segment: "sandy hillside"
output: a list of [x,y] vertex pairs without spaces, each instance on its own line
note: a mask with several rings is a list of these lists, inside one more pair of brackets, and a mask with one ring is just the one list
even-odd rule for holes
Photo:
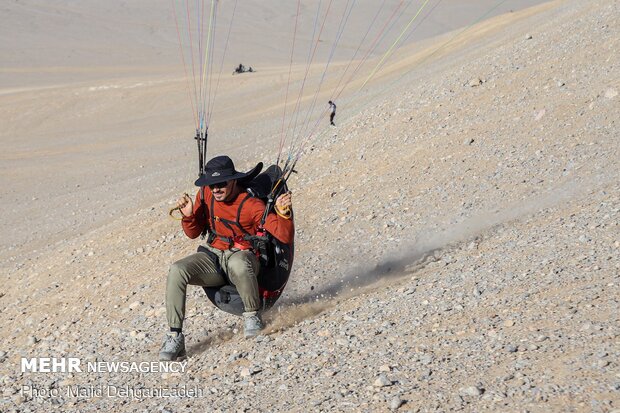
[[[138,207],[146,207],[185,186],[196,171],[193,121],[174,17],[176,12],[187,66],[190,60],[185,3],[189,4],[190,17],[196,16],[194,2],[164,2],[155,7],[148,1],[116,2],[51,2],[28,0],[1,5],[3,23],[0,27],[0,55],[4,56],[0,74],[0,141],[4,147],[0,157],[0,207],[7,212],[0,224],[0,259],[13,261],[53,243],[100,226]],[[222,2],[216,29],[214,79],[218,79],[219,91],[211,125],[213,151],[227,151],[249,162],[246,145],[268,142],[262,159],[275,161],[273,138],[280,129],[296,5],[293,1],[285,7],[276,2],[245,1],[236,7],[232,27],[228,37],[234,2]],[[329,55],[333,54],[321,101],[333,85],[357,46],[376,59],[386,51],[419,10],[419,17],[397,45],[415,48],[430,36],[463,27],[481,16],[508,12],[516,6],[481,0],[460,6],[458,1],[403,2],[388,0],[381,3],[370,1],[320,3],[301,2],[291,86],[291,91],[300,89],[309,52],[313,50],[311,36],[320,31],[322,40],[316,49],[306,91],[316,88]],[[35,230],[15,232],[9,215],[24,213],[40,223]],[[251,77],[233,77],[230,70],[241,61],[259,70]],[[331,48],[343,16],[348,16],[337,47]],[[340,107],[356,110],[369,104],[368,100],[354,101]],[[362,79],[373,67],[369,61],[353,80]],[[322,30],[314,24],[317,10],[320,16],[327,16]],[[518,9],[541,1],[529,0],[519,2]],[[354,81],[342,97],[351,96],[356,86]],[[16,207],[15,199],[27,199],[32,202]],[[361,44],[362,34],[368,30],[367,40]],[[156,183],[154,191],[143,182]],[[201,19],[208,20],[209,9]],[[396,62],[397,55],[385,64]]]
[[[297,227],[295,269],[280,306],[268,315],[269,329],[254,342],[241,339],[239,320],[213,308],[198,288],[190,290],[185,330],[189,355],[186,373],[20,373],[20,357],[78,357],[85,361],[155,361],[165,325],[164,293],[166,272],[170,263],[194,251],[198,242],[185,239],[178,224],[165,216],[176,194],[190,188],[195,171],[193,146],[184,132],[192,122],[181,77],[144,62],[151,70],[130,69],[121,76],[98,71],[93,78],[46,87],[19,83],[0,94],[3,121],[2,188],[3,278],[0,300],[5,327],[0,344],[1,411],[397,411],[620,412],[620,179],[618,134],[620,77],[618,64],[620,4],[613,0],[552,2],[484,20],[464,32],[458,30],[403,47],[365,89],[339,99],[338,127],[316,133],[292,179]],[[242,170],[274,154],[254,144],[274,145],[281,120],[284,66],[274,66],[238,81],[222,78],[224,92],[214,129],[220,131],[212,153],[230,151]],[[201,397],[76,397],[65,394],[68,388],[98,389],[112,386],[140,389],[197,389]],[[60,392],[59,397],[32,397],[22,391],[25,385]],[[30,114],[41,120],[27,127],[36,147],[20,133]],[[15,230],[16,217],[27,217],[32,226]],[[294,67],[294,82],[299,82],[304,68]],[[311,67],[312,76],[320,76],[321,65]],[[247,103],[255,93],[261,96],[255,104]]]

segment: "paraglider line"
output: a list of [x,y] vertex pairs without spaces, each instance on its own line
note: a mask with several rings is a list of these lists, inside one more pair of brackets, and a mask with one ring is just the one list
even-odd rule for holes
[[238,0],[235,1],[231,18],[226,39],[224,50],[220,66],[220,68],[213,98],[213,102],[209,116],[210,120],[212,117],[212,111],[215,106],[215,102],[217,94],[219,88],[220,80],[222,76],[224,62],[228,47],[229,43],[229,40],[233,23],[235,16]]
[[184,56],[182,42],[179,28],[178,23],[178,19],[176,11],[176,7],[174,1],[175,0],[171,0],[175,22],[176,29],[179,42],[179,48],[184,70],[186,83],[186,88],[192,109],[192,113],[196,127],[198,128],[199,124],[196,115],[196,109],[194,105],[194,101],[192,98],[190,89],[190,82],[188,74],[186,61]]
[[295,18],[295,22],[293,34],[293,38],[291,52],[289,67],[289,71],[287,81],[282,121],[281,135],[278,152],[276,161],[276,165],[280,166],[279,165],[283,147],[284,147],[285,139],[284,129],[286,114],[287,105],[290,82],[291,77],[294,52],[296,37],[298,21],[301,0],[298,0],[297,7],[297,12]]
[[398,37],[387,51],[374,69],[364,82],[360,88],[361,90],[374,75],[387,56],[391,53],[395,46],[399,41],[407,30],[408,30],[411,25],[417,18],[423,9],[427,4],[429,0],[425,0],[425,1]]

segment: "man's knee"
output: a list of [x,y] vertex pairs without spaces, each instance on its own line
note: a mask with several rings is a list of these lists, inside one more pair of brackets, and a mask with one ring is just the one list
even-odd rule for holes
[[258,276],[258,261],[255,255],[249,251],[239,251],[230,258],[228,262],[228,268],[231,278],[249,278]]
[[167,284],[170,286],[187,285],[189,279],[189,275],[185,264],[181,261],[178,261],[171,264],[168,274],[167,280]]

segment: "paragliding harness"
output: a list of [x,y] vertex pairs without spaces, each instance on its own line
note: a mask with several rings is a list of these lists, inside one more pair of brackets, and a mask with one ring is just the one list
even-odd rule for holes
[[[257,278],[262,306],[262,311],[271,308],[281,295],[290,275],[293,261],[294,249],[294,244],[283,244],[264,229],[263,225],[278,195],[287,190],[285,182],[281,184],[277,194],[273,193],[272,189],[282,176],[282,171],[278,166],[272,165],[248,184],[246,197],[242,200],[238,208],[235,221],[215,217],[212,212],[214,207],[214,198],[210,203],[210,226],[203,231],[202,237],[207,239],[209,245],[218,238],[228,244],[230,248],[236,248],[240,250],[250,250],[255,253],[259,260],[260,270]],[[216,264],[219,272],[227,281],[226,285],[218,287],[202,287],[211,302],[220,309],[232,314],[241,316],[244,311],[244,305],[238,292],[219,265],[219,256],[202,245],[197,250],[207,254]],[[255,197],[264,201],[266,205],[265,211],[261,220],[261,224],[255,235],[249,233],[238,223],[244,203],[251,197]],[[215,232],[215,222],[220,222],[234,234],[241,233],[232,237],[223,236]],[[205,208],[204,186],[200,192],[201,203]],[[235,232],[234,228],[241,230]]]

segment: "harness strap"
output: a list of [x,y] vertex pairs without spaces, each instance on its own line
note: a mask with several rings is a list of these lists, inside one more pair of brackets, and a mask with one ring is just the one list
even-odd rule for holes
[[[204,186],[200,188],[200,198],[202,209],[203,220],[207,221],[206,220],[206,208],[204,190]],[[205,226],[201,233],[201,239],[204,239],[210,227],[206,225]],[[211,242],[209,239],[208,241],[209,245]]]
[[[244,234],[243,239],[252,235],[242,227],[240,223],[240,218],[242,209],[246,201],[251,197],[247,192],[245,198],[241,202],[237,210],[236,219],[235,221],[230,220],[216,216],[214,213],[215,200],[212,195],[209,210],[210,211],[211,231],[213,234],[213,238],[218,238],[227,243],[231,248],[234,244],[235,240],[238,236],[233,226],[235,226]],[[220,222],[233,233],[233,237],[228,237],[217,233],[216,226],[216,222]]]

